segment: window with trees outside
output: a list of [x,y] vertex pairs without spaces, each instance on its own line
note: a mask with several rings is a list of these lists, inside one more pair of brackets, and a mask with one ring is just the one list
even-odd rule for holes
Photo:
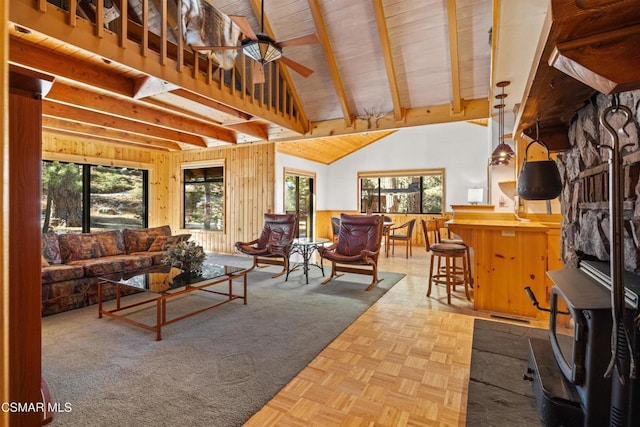
[[42,161],[42,213],[41,224],[43,232],[89,232],[110,229],[147,227],[147,198],[148,172],[142,169],[50,161]]
[[429,170],[386,172],[362,172],[358,174],[360,193],[360,211],[365,212],[369,210],[374,213],[397,213],[420,214],[441,214],[445,205],[444,190],[444,169],[427,169]]
[[214,166],[184,169],[184,211],[184,229],[199,229],[217,231],[224,231],[225,214],[224,173],[224,166]]

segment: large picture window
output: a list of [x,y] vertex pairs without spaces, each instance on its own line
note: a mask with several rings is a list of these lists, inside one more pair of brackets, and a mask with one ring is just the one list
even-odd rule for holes
[[225,219],[224,165],[205,167],[184,169],[184,229],[198,229],[218,231],[223,231]]
[[147,198],[148,172],[142,169],[50,161],[42,161],[42,213],[41,224],[43,232],[86,232],[125,228],[139,228],[147,226]]
[[430,170],[387,172],[363,172],[358,174],[360,186],[360,211],[365,213],[368,209],[375,213],[439,214],[443,213],[444,199],[444,169],[428,169]]

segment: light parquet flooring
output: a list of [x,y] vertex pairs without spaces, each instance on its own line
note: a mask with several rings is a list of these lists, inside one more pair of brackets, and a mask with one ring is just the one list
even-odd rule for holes
[[414,248],[414,255],[408,260],[403,256],[380,257],[380,270],[406,273],[405,277],[339,336],[270,401],[247,422],[248,426],[465,426],[474,317],[489,317],[473,310],[473,303],[466,300],[461,286],[452,298],[452,306],[447,305],[445,287],[436,285],[431,297],[426,297],[429,255],[422,248]]

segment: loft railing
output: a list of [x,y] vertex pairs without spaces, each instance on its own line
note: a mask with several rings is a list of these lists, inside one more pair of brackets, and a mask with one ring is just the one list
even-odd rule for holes
[[[100,55],[105,58],[128,66],[216,100],[250,114],[281,125],[289,129],[302,133],[308,129],[308,123],[287,72],[274,61],[264,66],[265,83],[253,84],[251,59],[239,53],[232,70],[222,70],[211,56],[195,52],[185,44],[180,30],[181,26],[181,13],[169,14],[169,0],[140,0],[136,6],[142,8],[141,13],[131,16],[129,0],[12,0],[10,8],[10,21]],[[175,11],[181,9],[182,0],[175,0]],[[44,12],[50,20],[38,19]],[[87,40],[86,33],[91,33],[93,40]]]

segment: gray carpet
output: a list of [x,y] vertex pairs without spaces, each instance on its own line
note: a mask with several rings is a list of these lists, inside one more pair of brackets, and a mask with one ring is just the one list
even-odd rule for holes
[[483,426],[543,426],[538,416],[531,382],[523,380],[523,375],[527,370],[528,349],[528,337],[541,338],[548,337],[547,330],[476,319],[474,323],[474,329],[466,425],[470,427]]
[[[241,299],[164,327],[162,341],[156,341],[154,333],[108,318],[98,319],[96,305],[43,318],[43,375],[50,387],[53,401],[71,405],[71,412],[54,414],[53,426],[240,426],[362,313],[402,278],[403,274],[381,273],[384,280],[369,292],[365,292],[368,276],[346,275],[325,285],[319,285],[322,278],[319,268],[310,271],[310,284],[306,285],[300,270],[292,273],[287,283],[283,277],[270,279],[277,268],[273,266],[249,272],[248,305],[243,306]],[[217,297],[202,293],[193,293],[168,303],[169,317]],[[247,265],[247,258],[220,256],[213,259],[232,265]],[[153,309],[135,311],[136,318],[150,320],[155,315]],[[241,291],[241,280],[233,290]],[[125,297],[135,299],[141,295]]]

